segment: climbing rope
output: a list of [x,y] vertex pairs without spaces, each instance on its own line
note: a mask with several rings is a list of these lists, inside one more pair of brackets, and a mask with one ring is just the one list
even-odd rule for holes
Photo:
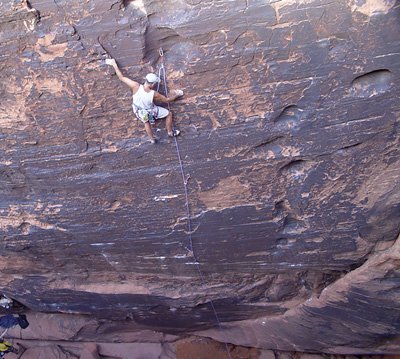
[[[174,138],[176,150],[177,154],[184,188],[185,200],[185,204],[187,215],[187,226],[189,243],[188,247],[185,247],[193,257],[194,263],[200,278],[203,285],[206,285],[206,282],[204,274],[201,269],[195,253],[194,251],[192,233],[192,225],[190,209],[189,203],[188,188],[188,182],[190,178],[190,175],[185,175],[184,167],[177,139],[177,137],[172,137]],[[164,64],[164,53],[162,47],[159,50],[160,59],[161,59],[159,68],[158,73],[158,77],[163,80],[165,97],[168,97],[168,91],[166,79],[166,72]],[[211,298],[209,302],[211,307],[215,318],[217,323],[220,330],[223,331],[222,324],[220,320],[213,301],[212,302]],[[231,359],[230,351],[225,340],[224,342],[225,348],[229,359]],[[157,87],[157,91],[159,91],[160,85],[160,81]],[[168,108],[170,112],[170,103],[168,103]]]

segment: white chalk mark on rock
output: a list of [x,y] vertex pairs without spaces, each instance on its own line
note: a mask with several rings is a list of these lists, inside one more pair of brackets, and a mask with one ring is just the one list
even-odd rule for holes
[[115,243],[93,243],[89,245],[94,246],[102,246],[111,245],[115,245]]
[[153,199],[154,201],[159,202],[159,201],[164,202],[169,199],[171,199],[179,197],[179,195],[165,195],[163,196],[155,196]]

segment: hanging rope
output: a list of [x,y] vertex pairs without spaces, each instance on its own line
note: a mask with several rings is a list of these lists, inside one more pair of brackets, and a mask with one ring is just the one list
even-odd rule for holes
[[[188,180],[190,179],[190,175],[185,175],[183,164],[179,147],[177,137],[173,137],[175,142],[175,145],[179,163],[180,169],[181,174],[184,187],[185,199],[185,204],[187,215],[187,226],[188,236],[189,242],[188,247],[185,247],[193,257],[194,263],[200,278],[203,285],[206,285],[206,282],[204,274],[201,269],[195,253],[193,245],[192,230],[192,225],[189,202],[188,189]],[[160,66],[158,72],[158,77],[163,80],[165,97],[168,97],[168,91],[166,79],[166,72],[164,64],[164,53],[162,48],[160,48],[159,53],[161,61],[160,62]],[[212,302],[211,298],[209,302],[211,307],[215,318],[217,323],[220,330],[223,331],[222,324],[220,320],[213,301]],[[224,342],[225,348],[229,359],[231,359],[230,351],[225,340]],[[158,92],[160,87],[160,83],[158,83],[157,90]],[[170,112],[170,105],[168,102],[168,108]]]

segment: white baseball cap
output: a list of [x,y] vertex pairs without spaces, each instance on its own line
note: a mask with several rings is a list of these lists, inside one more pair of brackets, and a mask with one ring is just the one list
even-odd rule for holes
[[156,75],[154,73],[150,73],[148,74],[147,74],[145,78],[148,83],[156,83],[160,82],[160,78]]

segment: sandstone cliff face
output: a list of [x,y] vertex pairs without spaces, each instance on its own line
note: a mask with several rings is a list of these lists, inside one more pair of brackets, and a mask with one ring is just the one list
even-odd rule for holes
[[[399,100],[400,39],[399,6],[395,1],[257,1],[93,1],[33,0],[29,2],[0,1],[0,93],[0,224],[2,284],[0,290],[36,312],[88,314],[97,319],[129,321],[137,327],[177,335],[193,330],[231,343],[273,349],[354,353],[395,352],[399,350],[399,251],[395,241],[399,233]],[[148,144],[143,127],[134,118],[130,108],[131,94],[104,63],[106,56],[114,56],[127,76],[140,81],[148,71],[158,71],[160,46],[164,49],[169,89],[184,88],[185,97],[171,106],[183,135],[178,140],[188,185],[194,257],[190,254],[184,188],[174,141],[166,137],[162,123],[158,125],[160,144]],[[205,330],[217,326],[210,302],[215,306],[223,330]]]

